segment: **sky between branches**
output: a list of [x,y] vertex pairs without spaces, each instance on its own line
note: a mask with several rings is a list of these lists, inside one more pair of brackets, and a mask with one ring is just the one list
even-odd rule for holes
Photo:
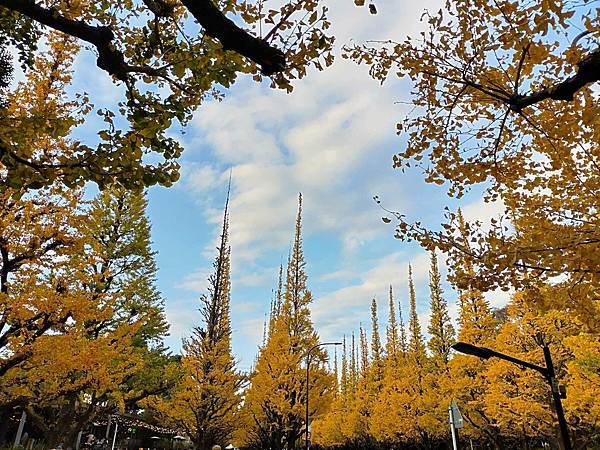
[[[391,168],[391,157],[405,141],[395,134],[395,124],[408,110],[410,84],[397,80],[382,86],[369,78],[366,69],[339,57],[332,67],[322,72],[314,72],[297,84],[291,95],[269,89],[267,81],[260,85],[243,76],[227,93],[224,102],[210,101],[200,108],[184,135],[172,130],[186,148],[182,161],[182,179],[172,188],[150,188],[149,209],[159,269],[159,287],[164,294],[171,335],[166,343],[177,353],[182,339],[200,319],[198,297],[203,292],[214,255],[230,168],[233,172],[231,210],[233,346],[242,369],[249,369],[262,337],[264,315],[268,310],[280,262],[285,263],[292,238],[298,191],[304,194],[303,238],[310,284],[315,299],[312,310],[316,329],[324,340],[336,339],[358,328],[360,320],[368,327],[370,302],[374,295],[378,299],[382,328],[387,320],[387,292],[390,282],[406,313],[408,309],[407,270],[411,261],[417,290],[418,311],[425,330],[428,310],[428,256],[419,247],[394,240],[392,226],[381,223],[382,212],[371,198],[378,194],[384,205],[430,225],[439,224],[445,204],[455,209],[460,203],[466,219],[488,218],[501,212],[498,206],[483,205],[475,191],[459,202],[447,198],[441,189],[426,185],[417,170],[403,174]],[[442,2],[435,0],[416,2],[378,1],[379,15],[371,16],[365,8],[355,8],[350,1],[329,1],[338,55],[341,45],[371,39],[402,39],[408,34],[416,36],[421,27],[420,18],[424,9],[437,10]],[[77,59],[73,90],[88,92],[97,108],[112,105],[123,96],[103,71],[97,70],[92,52],[83,50]],[[99,119],[91,115],[86,125],[77,131],[77,139],[94,139]],[[455,295],[446,283],[445,289],[452,316],[456,317]],[[507,300],[506,294],[491,294],[492,306],[499,306]]]

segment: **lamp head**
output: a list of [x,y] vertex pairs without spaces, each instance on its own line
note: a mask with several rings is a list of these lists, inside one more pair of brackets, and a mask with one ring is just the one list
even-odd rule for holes
[[451,346],[455,350],[461,353],[465,354],[479,357],[483,359],[488,359],[493,356],[493,352],[489,349],[462,342],[458,342]]

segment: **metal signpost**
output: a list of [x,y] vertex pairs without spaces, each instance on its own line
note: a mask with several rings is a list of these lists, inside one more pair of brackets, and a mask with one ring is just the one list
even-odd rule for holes
[[22,411],[22,412],[18,428],[13,447],[17,447],[20,445],[23,432],[26,419],[27,415],[25,411]]
[[118,430],[118,423],[115,419],[115,427],[113,440],[111,448],[111,450],[114,450],[117,436]]
[[76,440],[75,446],[75,450],[79,450],[80,448],[81,440],[83,432],[83,430],[80,430],[78,433]]
[[453,399],[449,407],[449,420],[451,431],[452,441],[454,450],[458,450],[458,444],[457,429],[463,428],[464,424],[462,416],[454,399]]

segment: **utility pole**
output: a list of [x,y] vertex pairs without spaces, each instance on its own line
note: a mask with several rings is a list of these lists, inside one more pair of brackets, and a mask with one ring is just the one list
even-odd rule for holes
[[550,351],[548,346],[544,344],[543,349],[546,367],[548,371],[547,378],[551,388],[554,405],[555,410],[559,424],[562,439],[565,450],[571,450],[571,442],[570,442],[568,426],[565,417],[561,399],[561,395],[558,383],[556,379],[554,367]]

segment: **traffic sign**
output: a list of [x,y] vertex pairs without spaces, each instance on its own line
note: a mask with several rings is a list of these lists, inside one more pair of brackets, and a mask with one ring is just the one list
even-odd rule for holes
[[455,427],[453,428],[459,429],[464,427],[464,423],[463,418],[457,405],[454,399],[451,401],[450,408],[450,423]]

